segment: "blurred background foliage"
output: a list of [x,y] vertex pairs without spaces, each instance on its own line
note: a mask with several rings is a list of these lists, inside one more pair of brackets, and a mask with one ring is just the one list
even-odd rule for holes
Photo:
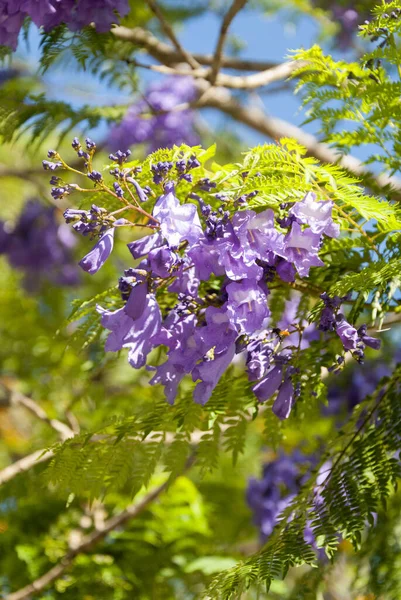
[[[367,360],[364,365],[349,364],[341,375],[330,375],[328,382],[328,407],[316,408],[300,429],[296,418],[284,424],[270,418],[250,424],[245,441],[245,450],[234,465],[230,455],[221,454],[216,470],[202,474],[196,469],[178,477],[159,500],[75,559],[70,569],[41,595],[42,599],[163,600],[199,598],[212,576],[258,549],[262,543],[246,498],[249,479],[261,477],[263,464],[278,457],[278,444],[287,455],[300,448],[306,454],[319,451],[355,405],[371,392],[399,357],[397,336],[388,335],[380,357]],[[30,453],[47,448],[58,441],[55,431],[14,399],[19,393],[33,399],[48,415],[83,433],[103,429],[163,401],[160,389],[146,387],[144,375],[128,367],[125,356],[103,354],[103,339],[94,338],[83,349],[74,344],[75,323],[66,323],[74,298],[90,298],[114,285],[126,261],[124,240],[118,241],[113,257],[95,279],[77,269],[74,284],[66,286],[48,278],[49,269],[30,264],[14,267],[7,254],[0,256],[0,469]],[[43,37],[41,59],[36,31],[29,30],[29,48],[22,40],[17,56],[6,60],[0,73],[2,133],[4,142],[0,151],[0,218],[8,232],[15,227],[28,200],[34,199],[51,210],[58,243],[63,245],[62,216],[67,200],[52,201],[47,184],[50,175],[40,168],[48,148],[56,146],[66,159],[75,160],[70,146],[71,130],[96,137],[100,146],[98,162],[107,164],[109,131],[124,115],[128,106],[140,100],[154,77],[134,66],[141,53],[127,43],[88,31],[79,36],[62,29]],[[45,461],[0,486],[0,591],[4,595],[29,583],[47,571],[89,532],[101,528],[103,522],[133,501],[129,480],[117,490],[112,489],[100,500],[91,501],[87,494],[67,494],[42,477],[49,465]],[[324,558],[319,569],[303,568],[291,571],[285,581],[274,581],[270,590],[251,588],[241,596],[245,599],[315,600],[399,600],[401,592],[401,494],[397,490],[377,515],[375,525],[364,533],[365,542],[358,553],[345,541],[331,564]],[[293,47],[304,45],[303,38],[319,40],[336,54],[358,55],[363,44],[339,17],[355,10],[361,23],[373,5],[368,1],[354,3],[296,0],[253,0],[243,18],[247,25],[229,38],[231,55],[242,56],[252,33],[252,23],[268,14],[273,21],[264,21],[270,32],[279,25],[277,37],[294,27]],[[217,140],[217,163],[235,161],[243,150],[255,143],[255,136],[226,118],[207,112],[194,115],[194,130],[204,147]],[[168,19],[181,32],[197,30],[205,52],[210,50],[208,25],[228,6],[226,2],[200,0],[193,3],[170,1],[163,4]],[[302,118],[293,114],[292,83],[284,83],[252,99],[268,107],[280,104],[290,120]],[[123,25],[146,27],[160,35],[160,27],[145,4],[134,0]],[[86,251],[89,242],[76,236],[68,248],[71,269]],[[259,39],[259,59],[270,59],[270,47]],[[145,157],[147,143],[132,146],[134,159]],[[20,242],[23,252],[33,251],[23,233]],[[157,486],[166,476],[159,472],[151,480]],[[34,104],[29,94],[43,94]],[[35,276],[27,282],[27,271]]]

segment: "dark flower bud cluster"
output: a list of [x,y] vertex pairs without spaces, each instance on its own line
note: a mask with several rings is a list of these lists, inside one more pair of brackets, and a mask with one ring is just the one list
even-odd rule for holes
[[118,180],[124,180],[129,176],[136,175],[142,172],[142,167],[140,166],[135,166],[137,167],[129,168],[125,168],[121,169],[117,167],[113,167],[115,168],[109,170],[109,173]]
[[183,293],[178,293],[178,301],[174,308],[175,312],[181,317],[187,316],[196,312],[199,306],[199,301],[195,298],[190,295]]
[[64,213],[65,222],[72,225],[73,229],[81,235],[94,237],[100,235],[110,228],[115,220],[114,218],[109,216],[108,211],[94,204],[93,204],[89,211],[73,209],[67,209]]
[[[51,193],[52,197],[56,200],[59,200],[70,194],[75,189],[73,185],[67,184],[66,184],[62,186],[57,186],[52,188]],[[54,181],[52,177],[52,179],[50,182]]]
[[336,327],[336,315],[340,306],[346,299],[346,297],[342,297],[336,296],[331,297],[325,292],[319,297],[323,300],[324,306],[321,315],[320,319],[319,328],[322,331],[334,331]]
[[169,171],[174,167],[173,163],[168,161],[163,162],[159,162],[156,164],[152,164],[151,168],[153,175],[153,180],[155,184],[159,184],[163,183],[168,175]]
[[49,170],[53,171],[63,167],[62,163],[58,161],[57,162],[53,162],[45,160],[43,160],[42,163],[44,170]]
[[95,152],[96,150],[96,144],[90,138],[86,138],[85,142],[86,150],[82,148],[80,141],[76,136],[71,143],[72,148],[76,151],[78,157],[85,159],[85,167],[88,166],[88,162]]
[[113,185],[114,190],[116,194],[119,198],[123,198],[124,194],[124,192],[122,188],[118,182],[114,182]]
[[199,180],[198,184],[197,184],[201,191],[210,192],[211,190],[216,188],[216,183],[212,181],[208,178],[204,178],[200,180]]
[[96,143],[90,138],[86,138],[85,141],[86,148],[88,152],[92,153],[95,152],[96,148]]
[[101,183],[103,178],[101,173],[95,170],[90,172],[87,175],[88,178],[96,184]]
[[109,156],[110,160],[114,160],[112,161],[117,162],[121,167],[127,160],[131,154],[131,149],[130,151],[129,149],[124,152],[120,150],[116,150],[115,154],[110,154]]
[[[234,202],[234,206],[237,207],[244,205],[246,205],[248,202],[259,194],[259,193],[258,189],[253,191],[242,195],[237,198]],[[216,193],[216,197],[218,196]]]
[[179,180],[183,179],[191,183],[193,180],[193,176],[188,172],[195,168],[200,167],[200,163],[196,156],[192,155],[188,160],[183,159],[179,159],[176,163],[176,168],[179,176]]
[[148,275],[146,271],[140,269],[130,268],[124,271],[124,276],[120,277],[118,286],[121,294],[122,299],[127,303],[132,290],[136,285],[144,282]]
[[201,214],[204,218],[205,228],[205,236],[210,240],[223,237],[226,227],[230,217],[230,212],[221,207],[214,211],[211,206],[207,204],[199,197],[198,203],[199,202]]

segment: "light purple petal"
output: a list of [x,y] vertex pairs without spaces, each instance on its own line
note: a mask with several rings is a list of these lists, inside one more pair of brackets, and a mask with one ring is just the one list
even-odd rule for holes
[[358,335],[357,330],[344,319],[336,325],[336,331],[343,345],[344,349],[349,350],[357,349],[356,348],[358,340]]
[[290,414],[295,401],[294,394],[294,390],[293,385],[290,379],[287,379],[280,388],[279,392],[275,401],[272,408],[273,413],[281,420],[287,419]]
[[107,230],[92,249],[79,263],[82,269],[92,275],[96,273],[104,264],[107,259],[113,250],[115,229],[114,227]]
[[127,246],[131,253],[134,259],[139,259],[146,255],[152,250],[162,245],[163,241],[162,236],[160,232],[144,237],[131,243],[127,244]]
[[280,366],[275,366],[267,375],[264,379],[257,383],[252,389],[259,401],[259,402],[263,402],[267,400],[276,392],[280,385],[282,381],[282,370]]
[[124,308],[125,312],[131,319],[136,320],[142,315],[144,311],[147,304],[147,300],[148,286],[147,282],[144,282],[134,286],[131,291],[127,302]]
[[203,362],[193,370],[193,380],[201,379],[194,391],[194,401],[199,404],[204,405],[210,398],[214,389],[222,376],[228,367],[230,365],[235,354],[235,343],[232,343],[226,350],[216,355],[213,360]]

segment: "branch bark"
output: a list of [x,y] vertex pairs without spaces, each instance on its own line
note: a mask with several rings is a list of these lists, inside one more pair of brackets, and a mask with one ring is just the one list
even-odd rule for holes
[[[119,26],[112,29],[112,34],[118,39],[129,42],[144,49],[154,58],[162,64],[169,66],[173,66],[182,63],[182,54],[169,45],[159,40],[151,33],[139,27],[131,28]],[[243,71],[264,71],[278,65],[276,62],[266,61],[250,60],[232,57],[222,56],[221,61],[221,66],[225,68]],[[198,54],[194,53],[192,56],[200,65],[209,66],[213,65],[214,56],[210,54]]]
[[[259,73],[243,76],[234,76],[223,73],[218,74],[216,83],[216,87],[221,87],[244,90],[254,90],[268,85],[275,82],[287,79],[295,70],[306,64],[305,61],[289,61],[275,66]],[[179,65],[176,67],[172,67],[164,65],[155,65],[143,63],[134,59],[130,61],[128,58],[127,62],[141,68],[168,75],[189,75],[196,79],[207,79],[209,70],[205,68],[201,68],[189,71],[187,65]]]

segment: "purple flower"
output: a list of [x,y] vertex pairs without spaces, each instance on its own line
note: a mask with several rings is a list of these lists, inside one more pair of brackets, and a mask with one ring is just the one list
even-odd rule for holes
[[180,261],[178,255],[166,245],[154,249],[149,252],[148,257],[149,265],[152,273],[162,278],[166,278],[171,276],[174,268],[179,265]]
[[275,401],[272,408],[273,413],[281,420],[288,418],[291,412],[293,406],[295,402],[295,398],[294,389],[291,379],[287,378],[282,384],[279,390],[279,392]]
[[275,254],[282,254],[284,236],[274,228],[274,213],[270,208],[258,214],[250,210],[240,211],[234,214],[232,221],[233,223],[233,228],[243,247],[247,247],[254,257],[267,262],[273,259]]
[[[72,31],[76,31],[85,27],[94,21],[97,32],[106,32],[110,30],[112,24],[119,22],[118,15],[125,16],[129,11],[129,5],[128,0],[96,0],[96,6],[92,0],[77,0],[73,10],[68,14],[64,14],[63,19]],[[65,0],[59,3],[63,4]],[[54,4],[58,4],[57,0]]]
[[188,249],[188,255],[194,265],[196,276],[202,281],[207,281],[212,273],[218,276],[224,275],[224,267],[219,263],[220,254],[215,244],[203,236],[201,236],[195,245]]
[[226,287],[226,291],[228,295],[227,311],[230,316],[232,321],[238,328],[239,333],[252,334],[266,325],[266,321],[270,313],[267,304],[267,298],[256,281],[244,280],[245,281],[229,283]]
[[26,14],[21,11],[18,5],[18,2],[13,2],[10,0],[0,0],[0,45],[7,46],[14,50],[16,50],[18,42],[18,37]]
[[169,349],[167,361],[158,367],[155,375],[150,382],[152,385],[161,383],[164,387],[167,400],[170,404],[173,404],[178,390],[178,386],[185,375],[190,373],[195,366],[197,361],[201,358],[202,354],[195,338],[195,333],[197,321],[196,316],[192,314],[182,318],[173,310],[165,320],[161,329],[156,338],[156,343],[166,345]]
[[361,337],[362,342],[366,345],[372,348],[372,349],[379,350],[381,346],[381,340],[373,337],[365,335]]
[[334,223],[332,217],[332,209],[334,205],[332,201],[326,201],[316,202],[316,195],[312,192],[308,192],[302,201],[298,202],[290,209],[289,213],[296,217],[298,223],[309,225],[312,232],[320,235],[324,234],[330,237],[338,237],[340,230],[339,225]]
[[168,291],[171,292],[184,294],[193,297],[197,297],[200,281],[196,275],[195,267],[192,265],[192,261],[188,257],[184,257],[178,270],[174,273],[176,277],[172,284],[168,287]]
[[202,234],[202,230],[196,206],[192,204],[181,204],[174,194],[174,187],[169,185],[167,193],[160,197],[156,203],[153,212],[153,216],[160,221],[160,228],[163,236],[171,247],[178,246],[182,241],[187,241],[190,246],[195,244],[199,239]]
[[[144,143],[148,145],[148,151],[152,152],[160,148],[170,147],[184,143],[193,146],[200,142],[194,130],[194,114],[192,110],[186,110],[174,111],[175,106],[195,99],[197,92],[191,77],[177,77],[173,76],[151,85],[145,93],[145,99],[137,102],[130,107],[120,124],[112,128],[109,137],[109,146],[113,150],[135,144]],[[144,117],[143,113],[151,113],[152,109],[156,113],[161,113]]]
[[110,311],[97,305],[97,310],[102,316],[101,322],[103,326],[111,331],[106,341],[105,350],[115,352],[125,348],[129,348],[128,359],[129,363],[135,368],[141,368],[146,362],[147,356],[154,346],[154,338],[161,328],[161,312],[154,295],[149,293],[146,298],[147,302],[140,316],[134,320],[127,313],[124,307],[114,311]]
[[213,391],[223,374],[231,363],[235,353],[235,343],[234,339],[227,347],[225,350],[215,353],[212,359],[206,359],[194,368],[192,374],[194,382],[198,379],[202,380],[196,387],[194,393],[194,401],[199,404],[203,405],[208,401],[211,396]]
[[284,237],[284,258],[294,264],[300,276],[303,277],[308,276],[310,268],[314,266],[324,266],[324,263],[318,258],[317,254],[319,247],[321,236],[312,232],[310,228],[303,231],[298,223],[294,222],[290,232]]
[[256,384],[252,389],[259,401],[260,402],[264,402],[268,400],[278,389],[281,384],[282,380],[282,367],[279,365],[277,365],[268,373],[266,377]]
[[82,269],[92,275],[96,273],[104,264],[112,252],[114,244],[115,227],[110,227],[101,237],[92,249],[79,263]]
[[243,249],[233,241],[224,240],[224,242],[216,244],[219,258],[219,263],[224,269],[227,277],[235,281],[241,280],[247,278],[257,280],[263,279],[263,268],[255,262],[255,256],[250,252]]
[[54,207],[48,207],[36,200],[30,200],[25,205],[14,228],[9,228],[0,223],[0,254],[5,253],[11,266],[22,271],[24,275],[24,284],[30,289],[38,288],[43,281],[48,280],[55,284],[62,285],[75,285],[78,281],[78,270],[74,264],[71,249],[75,244],[73,239],[64,231],[65,224],[60,225],[56,219],[57,211]]
[[202,327],[197,328],[195,332],[195,342],[201,354],[202,360],[192,371],[193,380],[202,379],[195,389],[194,398],[197,403],[203,404],[207,402],[211,395],[220,378],[231,362],[234,356],[236,348],[235,343],[237,336],[237,332],[233,328],[225,306],[221,308],[208,307],[205,314],[206,320],[206,325]]
[[291,282],[295,281],[296,270],[293,264],[281,258],[279,258],[276,265],[276,270],[278,275],[283,281],[287,282]]
[[344,349],[348,350],[352,350],[356,349],[358,340],[358,333],[356,329],[346,321],[344,315],[338,314],[337,320],[335,328],[338,335],[343,345]]
[[142,315],[147,305],[148,301],[148,286],[147,282],[141,282],[133,286],[126,304],[124,308],[126,314],[134,320],[139,319]]
[[148,198],[148,196],[146,192],[139,184],[135,179],[131,177],[127,177],[126,180],[129,184],[130,182],[134,187],[140,202],[146,202]]
[[302,483],[308,478],[308,473],[302,477],[302,466],[312,467],[313,462],[311,458],[297,451],[289,455],[281,453],[273,460],[263,466],[263,473],[261,479],[250,478],[246,496],[249,505],[253,512],[254,523],[259,527],[262,541],[266,541],[271,534],[278,520],[280,514],[290,503],[293,498],[298,492]]
[[274,348],[274,342],[266,342],[266,340],[256,338],[249,343],[246,348],[247,354],[246,362],[249,381],[255,381],[264,377],[269,367]]

